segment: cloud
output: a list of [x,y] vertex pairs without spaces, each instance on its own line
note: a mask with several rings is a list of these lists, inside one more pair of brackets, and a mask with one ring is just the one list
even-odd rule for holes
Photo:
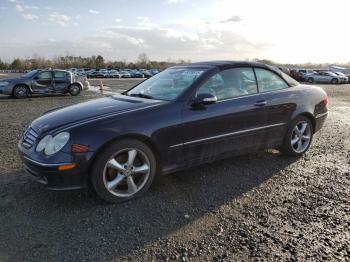
[[18,4],[15,5],[15,10],[19,12],[23,12],[24,11],[24,7],[22,5]]
[[32,14],[23,14],[23,18],[28,21],[32,21],[37,20],[40,18],[36,15]]
[[165,2],[172,4],[181,3],[187,1],[185,0],[168,0]]
[[137,18],[138,22],[136,23],[138,27],[149,28],[159,27],[159,25],[153,22],[151,22],[150,18],[146,16],[138,16]]
[[[130,61],[135,61],[139,53],[147,53],[151,59],[160,60],[166,60],[170,58],[177,60],[181,58],[195,61],[202,60],[227,59],[242,59],[258,57],[260,53],[270,48],[267,44],[252,42],[233,32],[213,29],[208,29],[197,33],[187,34],[164,28],[151,28],[135,26],[116,26],[101,30],[93,35],[85,36],[76,39],[64,41],[45,41],[18,43],[12,43],[4,41],[0,41],[0,56],[7,57],[25,57],[34,53],[40,53],[41,56],[51,57],[68,53],[73,55],[88,56],[96,54],[100,54],[108,60],[122,59],[126,59]],[[65,26],[74,22],[67,17],[62,19],[62,15],[57,14],[51,16],[52,22],[60,23],[60,25]],[[8,48],[13,45],[17,48]],[[7,50],[5,54],[3,50]]]
[[96,10],[90,9],[89,12],[90,13],[94,15],[96,15],[100,13],[100,12]]
[[115,21],[116,22],[118,23],[122,21],[122,19],[118,18],[116,18]]
[[235,15],[233,16],[232,16],[229,18],[221,21],[221,23],[225,23],[236,22],[241,22],[242,20],[243,19],[239,16]]
[[24,8],[27,9],[35,10],[39,10],[40,8],[37,6],[31,5],[33,6],[29,5],[25,5]]
[[26,10],[37,10],[41,9],[37,6],[31,5],[23,5],[19,3],[17,1],[12,3],[17,3],[14,7],[17,12],[24,12]]
[[71,17],[67,16],[68,15],[61,14],[57,12],[52,12],[54,13],[49,14],[48,21],[50,22],[61,26],[64,27],[68,26],[70,21],[71,21]]
[[18,1],[16,0],[8,0],[9,2],[14,3],[18,3]]

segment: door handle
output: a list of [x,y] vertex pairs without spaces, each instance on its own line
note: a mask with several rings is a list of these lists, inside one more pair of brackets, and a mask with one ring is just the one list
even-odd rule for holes
[[267,103],[267,101],[265,100],[261,100],[256,102],[255,102],[254,106],[256,106],[261,107],[266,105]]

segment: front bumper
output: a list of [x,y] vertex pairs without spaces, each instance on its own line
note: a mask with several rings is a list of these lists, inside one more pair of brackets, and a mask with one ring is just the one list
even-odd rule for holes
[[11,95],[13,92],[13,85],[9,84],[11,85],[4,86],[0,86],[0,94],[9,95]]
[[[71,190],[85,188],[88,186],[88,173],[89,161],[87,160],[88,156],[84,154],[72,156],[71,161],[67,161],[56,163],[46,163],[43,161],[38,161],[33,159],[21,151],[21,149],[19,146],[19,152],[24,165],[24,170],[36,181],[47,186],[48,189],[53,190]],[[59,170],[59,166],[68,165],[69,164],[75,164],[75,167],[71,169],[63,171]]]

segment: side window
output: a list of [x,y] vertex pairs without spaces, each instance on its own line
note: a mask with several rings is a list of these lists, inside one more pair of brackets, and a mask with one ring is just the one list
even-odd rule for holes
[[55,71],[54,74],[54,78],[62,78],[60,79],[65,78],[67,77],[67,73],[65,72],[59,71]]
[[52,75],[50,71],[42,71],[44,72],[40,72],[37,76],[38,79],[51,79],[52,77]]
[[253,69],[248,67],[246,68],[238,68],[228,69],[214,75],[208,79],[206,83],[201,86],[197,92],[197,94],[206,93],[210,93],[216,96],[218,100],[222,100],[257,93],[257,87]]
[[256,68],[255,71],[260,92],[265,92],[288,88],[288,84],[279,76],[277,74],[265,69]]

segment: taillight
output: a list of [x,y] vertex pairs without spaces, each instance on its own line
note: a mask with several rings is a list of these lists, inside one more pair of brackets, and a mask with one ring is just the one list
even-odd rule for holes
[[87,153],[89,149],[89,146],[88,145],[78,144],[72,144],[71,147],[71,151],[74,153]]
[[328,96],[326,94],[323,99],[323,102],[324,106],[327,106],[329,102]]

